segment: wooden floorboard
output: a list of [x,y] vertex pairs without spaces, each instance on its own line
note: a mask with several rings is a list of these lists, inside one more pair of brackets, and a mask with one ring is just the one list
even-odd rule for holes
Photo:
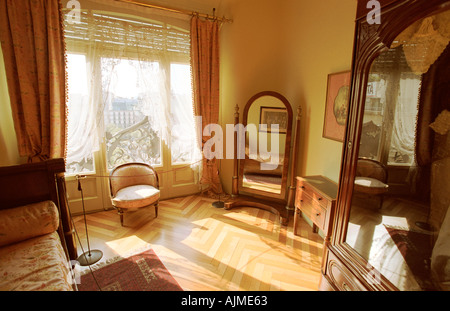
[[[187,291],[226,291],[230,290],[249,291],[289,290],[304,291],[318,290],[323,247],[323,239],[317,234],[313,233],[310,226],[302,219],[299,224],[299,236],[293,236],[293,221],[292,216],[288,226],[281,226],[274,215],[267,211],[254,208],[238,208],[230,210],[218,209],[211,206],[213,200],[197,195],[160,202],[158,217],[156,219],[153,207],[124,215],[124,227],[120,226],[119,217],[115,210],[101,212],[87,215],[88,232],[91,249],[100,249],[104,254],[101,263],[117,256],[126,257],[146,248],[152,248],[183,289]],[[87,247],[84,220],[80,215],[73,220],[84,251]],[[79,255],[83,251],[79,245]]]

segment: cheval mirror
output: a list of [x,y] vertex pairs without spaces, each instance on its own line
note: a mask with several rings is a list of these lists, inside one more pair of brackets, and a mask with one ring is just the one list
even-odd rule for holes
[[[450,1],[403,1],[381,1],[384,5],[381,10],[381,24],[369,25],[362,13],[357,21],[352,89],[345,146],[344,150],[333,239],[326,252],[321,288],[328,290],[450,290],[450,65]],[[365,1],[359,1],[359,13],[364,11]]]
[[[288,181],[288,177],[293,175],[294,163],[290,163],[291,152],[293,148],[295,159],[296,139],[292,139],[293,117],[292,107],[287,99],[277,92],[266,91],[257,94],[248,101],[243,112],[243,125],[245,132],[239,135],[235,134],[235,142],[239,142],[235,148],[235,156],[232,199],[225,203],[225,210],[237,207],[255,207],[270,211],[278,216],[282,224],[287,224],[290,210],[292,209],[294,185],[293,180]],[[235,117],[235,125],[239,124],[239,111],[237,106]],[[296,129],[298,131],[300,115],[298,112]],[[298,133],[294,136],[298,138]],[[290,181],[290,187],[287,186]]]

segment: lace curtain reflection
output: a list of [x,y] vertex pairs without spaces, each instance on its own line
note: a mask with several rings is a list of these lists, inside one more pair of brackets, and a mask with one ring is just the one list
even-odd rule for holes
[[414,151],[416,122],[417,116],[417,106],[421,81],[420,76],[413,77],[415,75],[410,75],[411,77],[404,77],[400,79],[399,88],[399,94],[396,105],[395,112],[395,117],[393,120],[393,130],[391,144],[391,150],[395,150],[394,161],[398,161],[404,163],[414,163],[415,161]]
[[412,25],[404,31],[397,37],[392,46],[392,48],[402,45],[409,65],[416,74],[422,74],[427,72],[432,64],[435,62],[446,48],[450,40],[450,31],[448,26],[450,23],[450,10],[442,13],[420,20]]

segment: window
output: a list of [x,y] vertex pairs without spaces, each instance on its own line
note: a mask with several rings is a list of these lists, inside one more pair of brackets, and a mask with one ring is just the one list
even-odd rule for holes
[[89,113],[89,102],[88,85],[86,69],[86,59],[85,55],[79,54],[68,54],[67,59],[68,83],[68,109],[70,116],[68,120],[67,164],[66,173],[73,173],[93,172],[94,168],[93,153],[94,147],[91,140],[86,139],[90,134],[88,128],[81,125],[89,123],[88,119],[91,117]]
[[183,164],[191,162],[192,156],[192,151],[195,147],[195,141],[191,138],[195,137],[195,126],[192,106],[189,107],[192,111],[188,111],[186,102],[192,102],[192,94],[191,71],[190,65],[177,63],[173,63],[170,68],[171,78],[171,115],[176,125],[171,132],[171,158],[172,164]]
[[[415,153],[414,149],[415,143],[416,121],[418,113],[418,105],[421,76],[414,74],[401,57],[401,51],[393,49],[375,62],[369,78],[366,96],[365,112],[362,130],[359,156],[377,160],[388,165],[410,166],[415,164]],[[391,68],[394,59],[399,57],[403,60],[401,68]]]
[[161,101],[158,84],[162,83],[158,77],[160,73],[160,66],[158,62],[151,62],[134,60],[102,58],[102,72],[106,81],[103,86],[103,96],[106,103],[104,109],[104,116],[107,158],[108,170],[120,164],[131,162],[144,162],[156,166],[162,164],[161,149],[162,140],[160,133],[150,126],[148,116],[153,114],[154,101]]
[[[69,112],[69,128],[67,172],[72,174],[95,171],[95,153],[101,151],[104,145],[104,164],[107,170],[126,162],[145,162],[157,166],[163,166],[165,160],[175,164],[191,163],[195,144],[195,128],[192,99],[189,31],[164,23],[110,14],[87,11],[81,13],[81,23],[67,24],[65,34],[68,52]],[[164,156],[165,151],[169,153],[169,157]]]

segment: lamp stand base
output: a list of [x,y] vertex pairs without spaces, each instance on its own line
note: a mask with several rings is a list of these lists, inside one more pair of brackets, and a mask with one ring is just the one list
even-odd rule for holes
[[93,250],[86,252],[81,255],[77,258],[78,263],[79,261],[80,266],[88,266],[93,264],[97,262],[101,259],[103,255],[102,251],[98,250]]
[[217,202],[213,202],[212,205],[213,207],[218,208],[224,208],[224,202],[220,201],[215,201]]

